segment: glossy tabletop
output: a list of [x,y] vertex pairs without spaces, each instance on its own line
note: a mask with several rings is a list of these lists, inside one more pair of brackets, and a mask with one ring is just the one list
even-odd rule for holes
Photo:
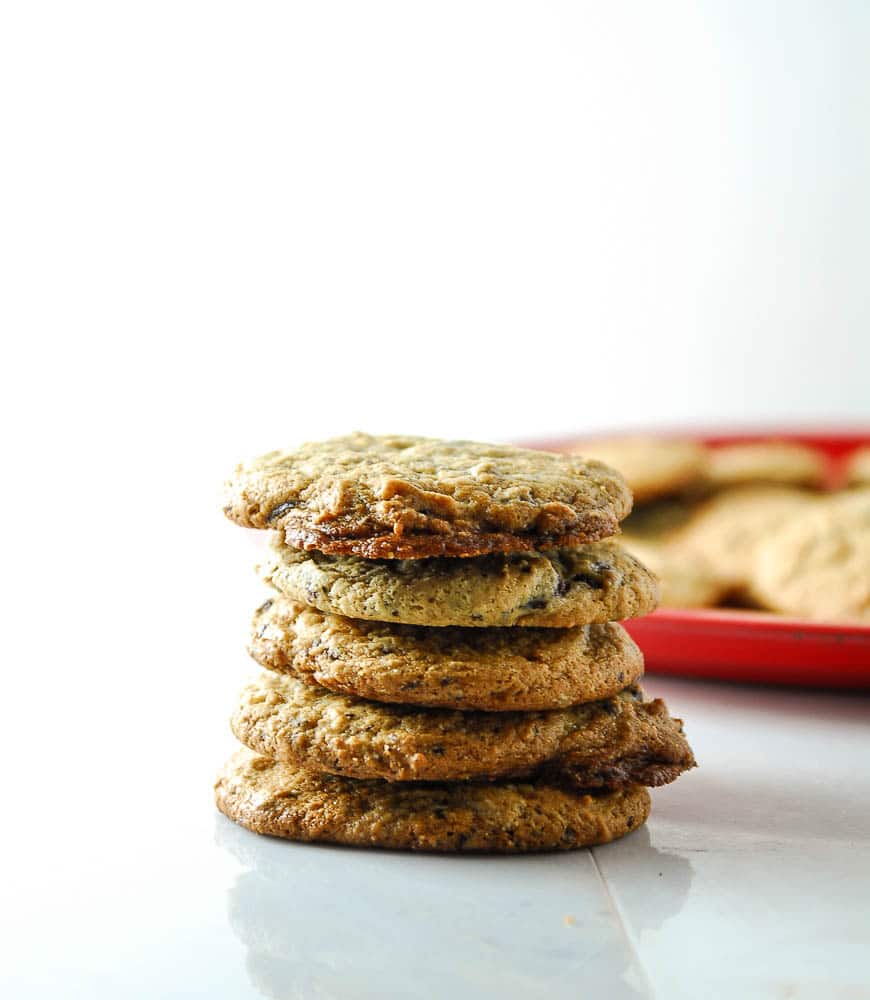
[[[104,795],[95,795],[78,773],[43,769],[38,786],[43,813],[20,839],[5,874],[3,995],[11,997],[187,997],[240,998],[463,997],[700,997],[852,998],[870,996],[870,705],[867,697],[746,687],[648,677],[647,689],[666,697],[675,713],[683,715],[701,767],[656,793],[649,825],[613,845],[561,855],[454,858],[303,845],[256,837],[212,811],[210,773],[230,743],[131,747],[128,772],[106,754]],[[66,822],[70,801],[78,802],[79,820]]]

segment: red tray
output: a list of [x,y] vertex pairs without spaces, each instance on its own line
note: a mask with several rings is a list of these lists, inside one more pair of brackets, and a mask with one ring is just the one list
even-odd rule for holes
[[[624,623],[643,650],[649,672],[729,680],[835,688],[870,688],[870,625],[812,621],[753,611],[724,609],[660,609],[649,616]],[[828,484],[833,487],[841,484],[847,456],[858,446],[870,443],[870,429],[821,432],[784,431],[779,428],[728,433],[663,431],[662,436],[690,437],[711,445],[770,439],[795,441],[813,446],[828,457]],[[573,439],[547,442],[544,447],[559,451]]]

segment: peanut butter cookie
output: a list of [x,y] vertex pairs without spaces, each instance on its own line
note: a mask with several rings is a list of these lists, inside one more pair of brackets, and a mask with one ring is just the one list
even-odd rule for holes
[[341,693],[379,701],[468,710],[513,711],[562,707],[609,697],[638,680],[643,672],[643,655],[624,629],[616,623],[575,627],[571,629],[437,628],[363,621],[325,613],[278,595],[266,601],[255,613],[249,652],[262,666]]
[[583,794],[542,779],[524,783],[399,785],[378,781],[362,781],[311,772],[242,750],[231,757],[218,776],[215,787],[217,807],[231,819],[255,832],[297,840],[408,850],[516,853],[568,849],[607,843],[641,826],[649,814],[650,802],[646,788],[630,786],[606,793]]
[[245,527],[282,529],[289,544],[303,549],[373,558],[418,558],[432,556],[462,556],[578,545],[612,535],[631,507],[631,496],[621,476],[603,464],[569,456],[496,445],[400,436],[376,437],[359,433],[282,452],[272,452],[238,468],[226,487],[225,514]]

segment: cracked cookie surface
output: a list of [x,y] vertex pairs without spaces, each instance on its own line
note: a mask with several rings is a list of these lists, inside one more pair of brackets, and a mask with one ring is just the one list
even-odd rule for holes
[[646,788],[630,786],[602,794],[584,794],[541,779],[524,783],[396,785],[380,781],[362,781],[311,772],[242,750],[233,755],[220,772],[214,787],[217,806],[227,817],[255,832],[296,840],[409,850],[513,853],[569,849],[607,843],[642,825],[649,813],[650,801]]
[[273,545],[260,569],[266,581],[290,598],[328,612],[359,619],[434,626],[499,627],[516,625],[565,628],[577,625],[617,621],[654,611],[658,600],[658,584],[652,573],[615,542],[603,541],[572,549],[554,549],[541,552],[494,554],[463,559],[373,560],[300,551],[282,544]]
[[238,468],[225,488],[225,515],[245,527],[281,529],[288,544],[303,549],[373,558],[418,558],[432,556],[462,556],[577,545],[612,535],[631,507],[631,495],[620,474],[600,463],[570,456],[497,445],[399,436],[376,437],[358,433],[284,452],[274,451]]
[[262,666],[341,693],[378,701],[469,710],[502,711],[535,710],[561,707],[608,698],[639,679],[643,672],[643,656],[622,626],[613,623],[562,629],[429,627],[364,621],[325,613],[278,595],[264,602],[254,615],[249,653]]
[[386,704],[335,694],[285,675],[267,674],[245,687],[230,724],[237,739],[256,752],[308,768],[358,778],[380,778],[390,781],[420,781],[488,779],[552,772],[582,788],[613,787],[626,783],[654,785],[667,784],[695,762],[682,730],[681,722],[670,717],[662,700],[644,702],[639,688],[628,688],[615,697],[569,708],[534,712],[466,712]]

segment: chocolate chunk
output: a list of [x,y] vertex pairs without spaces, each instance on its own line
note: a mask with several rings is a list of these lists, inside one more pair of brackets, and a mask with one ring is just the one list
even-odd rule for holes
[[292,509],[296,507],[296,503],[292,501],[286,501],[273,508],[267,517],[267,522],[271,522],[285,514]]

